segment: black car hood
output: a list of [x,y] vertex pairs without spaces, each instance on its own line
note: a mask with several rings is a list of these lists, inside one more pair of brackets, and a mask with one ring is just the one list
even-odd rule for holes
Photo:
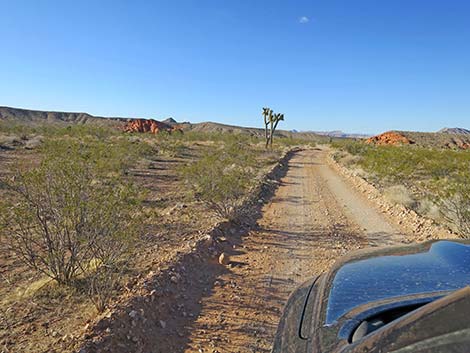
[[470,284],[470,245],[452,241],[437,241],[418,253],[408,254],[393,254],[385,256],[378,254],[374,257],[348,262],[339,267],[332,280],[326,311],[325,326],[334,325],[345,314],[355,308],[364,304],[396,297],[425,293],[445,292],[458,289]]

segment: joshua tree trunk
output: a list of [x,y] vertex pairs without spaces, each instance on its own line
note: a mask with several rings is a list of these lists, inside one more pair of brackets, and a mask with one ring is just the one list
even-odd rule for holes
[[269,137],[268,128],[269,122],[268,118],[270,115],[271,114],[271,110],[268,108],[263,108],[263,110],[262,114],[264,118],[265,132],[265,138],[267,141]]
[[273,141],[273,138],[275,130],[276,129],[278,124],[280,120],[276,120],[275,125],[274,123],[274,127],[271,128],[270,142],[270,146],[272,150]]
[[269,136],[268,127],[269,123],[266,118],[265,116],[264,120],[265,128],[265,138],[267,141]]

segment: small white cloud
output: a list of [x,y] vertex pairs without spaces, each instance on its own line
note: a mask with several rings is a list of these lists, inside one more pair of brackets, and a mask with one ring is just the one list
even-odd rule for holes
[[299,18],[299,23],[304,24],[308,23],[310,20],[307,16],[303,16]]

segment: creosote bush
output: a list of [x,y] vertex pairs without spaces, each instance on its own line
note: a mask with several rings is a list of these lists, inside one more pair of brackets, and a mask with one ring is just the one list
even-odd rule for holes
[[450,181],[445,182],[441,181],[437,183],[436,188],[438,197],[435,198],[435,202],[440,206],[441,214],[459,233],[464,238],[470,238],[470,174],[462,174]]
[[[111,145],[89,140],[87,144],[72,140],[62,140],[46,143],[42,150],[43,158],[38,166],[18,169],[14,178],[5,182],[7,195],[0,202],[0,240],[3,247],[17,255],[22,261],[32,269],[55,280],[62,285],[74,285],[76,280],[87,278],[92,284],[94,276],[99,276],[101,281],[107,279],[102,276],[104,269],[117,268],[119,264],[126,261],[129,255],[129,248],[135,235],[140,199],[136,188],[124,179],[122,171],[127,167],[126,160],[119,154],[120,148]],[[92,295],[96,297],[96,291],[92,291]]]
[[225,219],[231,220],[236,218],[236,208],[242,204],[243,197],[254,184],[256,173],[255,168],[256,160],[254,151],[244,144],[235,141],[231,141],[225,144],[223,148],[217,148],[204,154],[198,161],[191,163],[179,170],[185,183],[197,199],[203,202],[219,216]]

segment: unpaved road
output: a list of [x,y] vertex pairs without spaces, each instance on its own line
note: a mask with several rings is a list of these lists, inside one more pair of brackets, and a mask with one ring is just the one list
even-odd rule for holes
[[327,270],[338,257],[351,250],[362,247],[388,244],[400,241],[399,230],[391,224],[361,195],[350,187],[326,162],[327,150],[316,149],[299,152],[290,160],[288,171],[271,202],[264,207],[258,228],[252,231],[233,249],[232,264],[227,271],[219,276],[210,295],[201,299],[201,310],[196,320],[192,322],[186,352],[269,352],[279,318],[287,298],[297,285],[314,275]]

